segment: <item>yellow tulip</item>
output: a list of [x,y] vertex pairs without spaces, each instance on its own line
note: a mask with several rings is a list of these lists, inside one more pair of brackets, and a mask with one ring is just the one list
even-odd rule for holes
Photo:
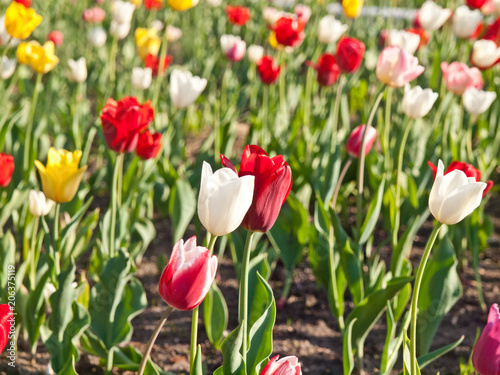
[[38,74],[45,74],[54,68],[59,62],[58,57],[54,54],[55,50],[54,42],[50,41],[47,42],[42,46],[35,41],[21,43],[18,47],[16,53],[17,58],[20,64],[30,65]]
[[363,5],[363,0],[342,0],[342,5],[344,13],[348,18],[356,18],[360,15]]
[[12,1],[5,14],[5,27],[9,35],[14,38],[21,39],[27,39],[35,29],[42,21],[43,17],[37,14],[33,8],[28,8],[21,4],[14,1]]
[[148,54],[154,55],[156,57],[159,51],[161,42],[159,37],[157,35],[157,30],[153,28],[149,29],[141,28],[137,28],[135,32],[135,40],[138,50],[140,58],[144,60]]
[[195,6],[200,1],[198,0],[168,0],[169,5],[173,10],[178,11],[183,11],[191,8]]
[[43,191],[46,197],[58,203],[70,202],[74,198],[87,166],[78,168],[82,153],[79,149],[74,152],[67,151],[63,149],[57,150],[51,146],[48,155],[47,166],[44,166],[40,161],[36,160],[35,164],[39,172],[41,179]]
[[142,4],[142,0],[130,0],[131,3],[135,5],[136,8],[139,8],[141,5]]

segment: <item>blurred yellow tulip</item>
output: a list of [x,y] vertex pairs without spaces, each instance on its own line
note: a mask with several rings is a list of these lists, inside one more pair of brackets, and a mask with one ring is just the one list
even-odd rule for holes
[[198,4],[199,0],[168,0],[168,3],[171,8],[176,11],[183,11],[191,8]]
[[141,5],[142,4],[142,0],[130,0],[131,3],[135,5],[136,8],[139,8]]
[[52,147],[49,150],[47,164],[45,167],[40,161],[36,160],[35,164],[39,172],[41,179],[43,191],[46,197],[58,203],[70,202],[74,198],[87,166],[78,168],[79,163],[83,152],[79,150],[72,152],[63,149],[57,150]]
[[137,28],[135,32],[135,40],[138,50],[140,58],[143,60],[150,54],[156,57],[158,54],[160,47],[161,41],[157,34],[157,30],[153,28],[148,29],[142,28]]
[[16,53],[17,58],[20,64],[30,65],[38,74],[45,74],[54,68],[59,62],[58,57],[54,54],[55,50],[54,42],[50,41],[46,42],[42,47],[37,41],[23,42],[18,47]]
[[356,18],[360,15],[363,5],[363,0],[342,0],[342,5],[344,13],[348,18]]
[[5,28],[10,36],[17,39],[25,39],[29,37],[34,30],[42,21],[43,17],[37,14],[33,8],[28,8],[18,2],[12,1],[5,14]]

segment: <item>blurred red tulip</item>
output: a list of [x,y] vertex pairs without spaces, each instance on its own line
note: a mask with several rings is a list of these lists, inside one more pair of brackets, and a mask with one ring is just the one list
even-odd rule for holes
[[179,310],[191,310],[197,307],[204,299],[212,283],[216,273],[217,267],[217,256],[210,256],[210,252],[206,247],[196,246],[196,237],[194,236],[184,243],[182,239],[175,244],[170,259],[161,276],[159,284],[159,293],[166,303]]
[[[262,148],[256,145],[247,145],[243,152],[240,165],[239,176],[251,175],[255,176],[254,194],[253,201],[242,222],[241,226],[250,231],[259,232],[267,232],[274,224],[280,211],[282,205],[286,199],[292,187],[292,174],[290,166],[285,162],[282,155],[280,155],[270,158]],[[223,155],[221,155],[222,164],[226,167],[230,168],[236,172],[234,165]]]
[[117,102],[110,97],[102,110],[101,118],[103,133],[108,147],[118,153],[125,152],[131,152],[136,148],[140,135],[148,126],[153,121],[154,115],[150,100],[143,104],[139,104],[135,97],[125,97]]
[[56,47],[62,44],[64,40],[64,36],[62,32],[57,30],[52,30],[47,36],[47,41],[52,41]]
[[163,2],[163,0],[144,0],[144,7],[149,10],[160,10],[162,6]]
[[235,24],[241,26],[245,25],[250,18],[250,13],[249,9],[243,6],[235,6],[227,5],[225,9],[229,23]]
[[293,356],[284,357],[280,359],[278,354],[270,360],[269,361],[260,374],[261,375],[302,375],[301,366],[299,362],[297,357]]
[[[31,0],[14,0],[14,1],[23,5],[27,8],[29,8],[31,5]],[[1,349],[0,351],[1,353]]]
[[12,155],[0,153],[0,187],[4,187],[8,186],[11,180],[15,165],[14,164],[14,159]]
[[304,31],[305,24],[302,20],[289,17],[282,17],[277,20],[272,28],[275,33],[276,41],[283,46],[287,46],[294,47],[300,44],[303,40],[305,36]]
[[484,34],[483,39],[491,40],[496,42],[498,46],[500,43],[500,18],[499,16],[493,23],[488,25]]
[[365,45],[360,41],[354,38],[346,37],[342,37],[337,45],[336,60],[341,72],[346,73],[353,73],[358,70],[361,64],[365,50]]
[[272,57],[266,55],[261,58],[258,63],[257,67],[261,81],[265,84],[271,84],[275,82],[280,72],[280,67]]
[[416,34],[420,36],[420,40],[418,48],[422,47],[427,45],[429,40],[429,35],[425,30],[425,29],[417,27],[412,27],[414,28],[407,28],[406,31],[411,33]]
[[[365,131],[366,125],[363,124],[356,127],[351,133],[347,141],[346,145],[346,149],[348,154],[355,158],[359,158],[363,135]],[[377,135],[376,129],[370,126],[366,131],[367,133],[365,136],[365,143],[364,154],[367,155],[371,149],[376,139]]]
[[486,2],[486,0],[467,0],[465,1],[468,7],[470,8],[475,9],[480,9]]
[[323,53],[319,58],[317,64],[308,61],[307,64],[312,67],[317,71],[317,80],[320,86],[330,86],[334,84],[337,80],[340,74],[340,70],[338,66],[334,55],[327,53]]
[[12,322],[12,312],[9,304],[0,304],[0,353],[3,351],[9,341],[9,335],[11,330]]
[[472,356],[472,360],[475,370],[481,375],[500,375],[500,312],[498,304],[493,304],[490,309],[487,323],[481,335],[475,345]]
[[151,134],[149,130],[144,131],[146,132],[140,134],[139,137],[136,149],[136,154],[141,158],[145,160],[155,158],[158,154],[161,148],[162,144],[162,137],[161,133]]
[[[160,62],[160,58],[155,56],[151,54],[148,54],[145,59],[145,67],[153,69],[152,70],[152,76],[155,77],[158,75]],[[173,60],[173,57],[169,55],[166,55],[164,61],[162,72],[163,73],[165,72],[167,68]]]
[[[444,173],[444,175],[448,174],[454,170],[460,170],[464,172],[467,177],[474,178],[478,183],[481,179],[481,172],[472,165],[464,162],[457,161],[453,161]],[[483,191],[483,198],[490,189],[493,185],[493,180],[486,181],[487,186]],[[436,177],[437,167],[432,163],[428,160],[428,164],[431,168],[433,170],[434,178]]]
[[99,23],[103,21],[106,15],[105,11],[101,8],[97,7],[91,7],[93,8],[85,9],[82,14],[82,18],[85,22],[90,23]]

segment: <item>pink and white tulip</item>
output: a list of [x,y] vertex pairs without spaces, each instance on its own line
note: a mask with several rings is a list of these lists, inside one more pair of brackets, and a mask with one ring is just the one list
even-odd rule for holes
[[419,76],[426,69],[422,66],[418,65],[418,58],[411,55],[399,46],[389,46],[382,51],[377,62],[376,73],[378,79],[384,83],[392,87],[402,87],[407,83]]
[[441,66],[447,89],[457,95],[462,95],[467,89],[472,87],[480,89],[483,87],[484,83],[481,73],[478,68],[469,68],[466,64],[459,62],[453,62],[450,64],[442,61]]
[[293,356],[284,357],[280,359],[278,354],[269,361],[260,374],[261,375],[302,375],[301,366],[299,362],[297,357]]
[[220,40],[222,49],[224,53],[228,59],[234,62],[240,61],[244,57],[246,50],[246,42],[242,40],[239,36],[225,34],[222,35]]
[[487,323],[481,335],[475,345],[472,356],[472,360],[475,370],[481,375],[499,375],[500,373],[500,312],[498,304],[493,304],[490,309]]

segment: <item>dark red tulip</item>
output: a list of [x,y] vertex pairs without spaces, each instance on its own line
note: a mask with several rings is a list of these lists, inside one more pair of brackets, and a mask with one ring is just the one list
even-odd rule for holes
[[[351,133],[347,141],[346,145],[346,149],[349,155],[353,157],[358,158],[360,154],[361,144],[362,144],[363,134],[365,131],[366,125],[363,124],[356,127]],[[371,149],[376,139],[377,135],[376,129],[371,126],[366,130],[367,134],[365,136],[365,144],[364,153],[366,156]]]
[[342,37],[337,45],[336,60],[341,72],[346,73],[353,73],[358,70],[362,61],[364,55],[365,49],[365,45],[360,41],[354,38],[346,37]]
[[[282,155],[280,155],[270,158],[262,148],[256,145],[247,145],[243,152],[240,165],[239,176],[251,175],[255,176],[255,180],[253,201],[241,224],[245,229],[255,232],[267,232],[274,224],[280,211],[282,205],[286,199],[292,187],[292,174],[290,166],[285,162]],[[233,164],[222,154],[221,159],[223,165],[237,172]]]
[[[454,170],[461,170],[468,177],[474,178],[478,183],[481,179],[481,172],[472,165],[464,162],[457,161],[453,161],[444,173],[444,176]],[[494,181],[490,180],[486,182],[487,186],[483,191],[483,198],[487,192],[491,189]],[[433,170],[434,178],[436,177],[437,167],[432,163],[428,160],[428,164],[431,168]]]
[[53,42],[55,46],[58,46],[62,44],[64,40],[64,36],[62,32],[57,30],[52,30],[47,36],[47,40]]
[[499,16],[493,23],[488,25],[486,28],[485,35],[484,33],[483,39],[491,40],[496,42],[498,46],[499,43],[500,45],[500,18]]
[[241,26],[245,25],[250,18],[250,13],[249,9],[243,6],[235,6],[227,5],[225,9],[227,16],[229,22],[233,24]]
[[334,84],[337,80],[340,74],[340,70],[336,62],[335,56],[328,53],[323,53],[319,58],[317,64],[308,61],[307,64],[312,67],[317,71],[317,79],[318,83],[322,86],[330,86]]
[[264,84],[271,84],[275,82],[280,72],[280,67],[272,57],[267,55],[262,57],[259,61],[257,65],[258,72],[261,79]]
[[146,132],[140,134],[139,137],[136,149],[136,154],[141,158],[145,160],[155,158],[158,154],[161,148],[162,144],[162,135],[159,133],[152,134],[149,130],[144,131]]
[[0,354],[7,345],[9,341],[9,336],[11,332],[12,320],[12,312],[9,304],[0,304]]
[[8,186],[11,180],[14,169],[14,159],[12,155],[0,153],[0,187],[4,187]]
[[[155,56],[151,54],[148,54],[145,59],[145,66],[152,69],[152,76],[155,77],[158,75],[160,62],[160,58]],[[163,73],[165,72],[167,68],[173,60],[173,57],[169,55],[166,55],[164,61],[162,72]]]
[[471,8],[474,9],[480,9],[486,2],[486,0],[466,0],[466,4]]
[[104,107],[101,115],[102,127],[106,142],[109,148],[117,152],[131,152],[136,148],[140,135],[148,126],[153,121],[154,113],[150,100],[141,105],[135,97],[125,97],[117,102],[110,98]]
[[305,36],[304,31],[305,24],[302,20],[289,17],[280,17],[275,23],[272,29],[275,33],[276,41],[280,44],[286,46],[294,47],[300,44],[303,40]]

